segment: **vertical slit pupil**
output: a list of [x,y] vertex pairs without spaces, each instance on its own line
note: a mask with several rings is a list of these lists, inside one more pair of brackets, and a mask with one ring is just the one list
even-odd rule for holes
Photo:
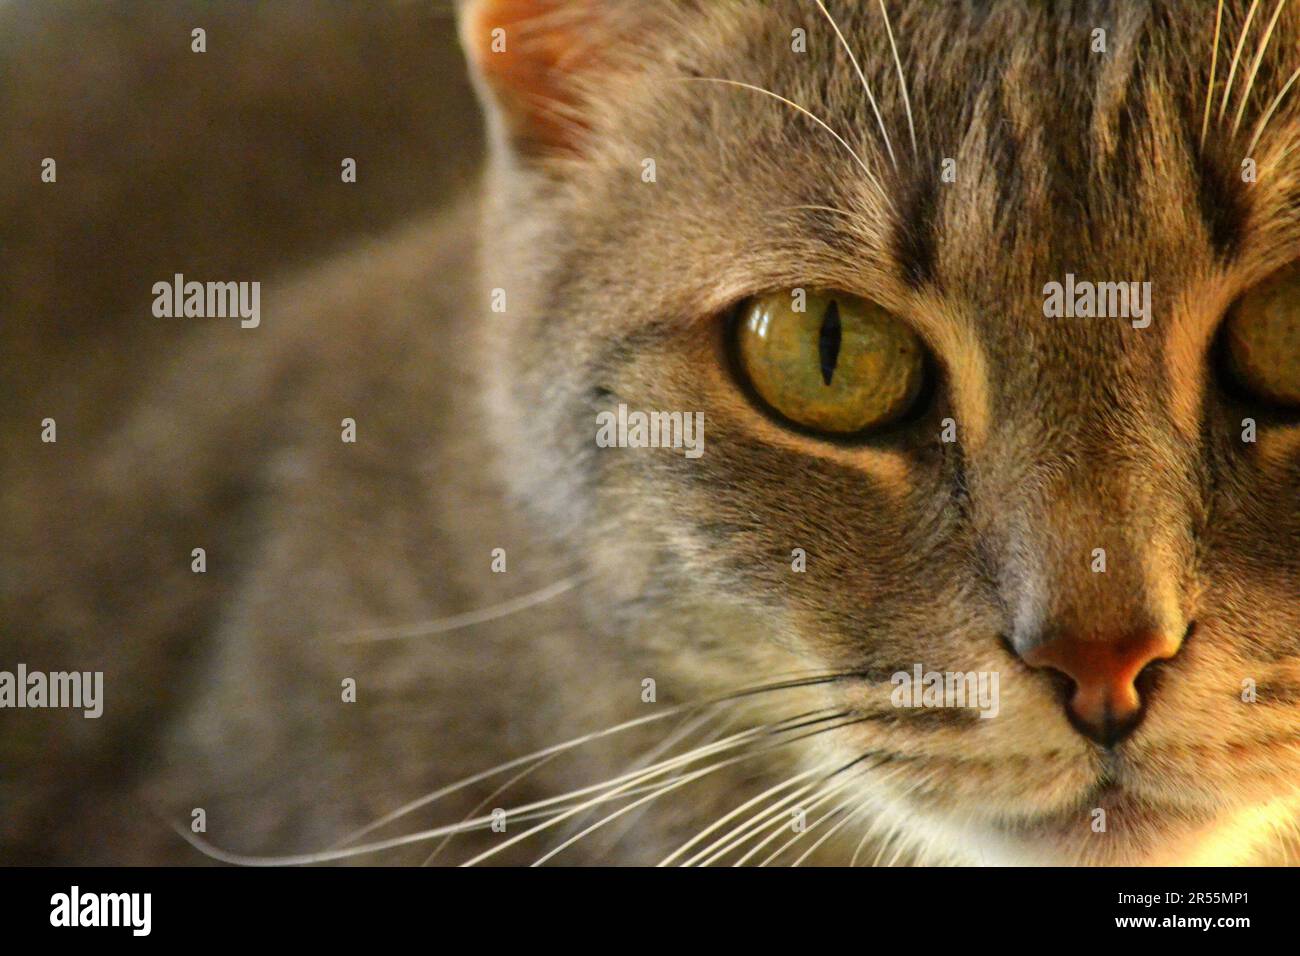
[[819,351],[821,374],[825,385],[830,385],[839,355],[842,334],[838,303],[832,299],[825,312],[819,335]]

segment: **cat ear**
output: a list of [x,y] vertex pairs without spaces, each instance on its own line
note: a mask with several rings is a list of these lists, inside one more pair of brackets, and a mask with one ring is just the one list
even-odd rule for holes
[[609,49],[615,40],[608,0],[463,0],[460,16],[461,40],[497,130],[519,154],[531,155],[575,150],[587,127],[583,115],[583,90],[609,68]]

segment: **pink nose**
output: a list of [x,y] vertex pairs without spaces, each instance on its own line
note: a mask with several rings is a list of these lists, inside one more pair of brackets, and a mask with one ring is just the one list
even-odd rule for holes
[[1116,640],[1083,640],[1073,636],[1059,637],[1025,651],[1021,656],[1030,666],[1050,668],[1063,674],[1074,683],[1074,691],[1067,705],[1067,712],[1076,728],[1087,737],[1106,746],[1112,746],[1127,737],[1139,723],[1143,705],[1134,681],[1152,661],[1171,658],[1177,654],[1182,640],[1150,630],[1126,634]]

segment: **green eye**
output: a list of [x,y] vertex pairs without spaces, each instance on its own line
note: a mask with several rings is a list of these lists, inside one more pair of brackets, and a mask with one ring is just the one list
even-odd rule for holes
[[753,391],[772,409],[795,424],[826,433],[848,435],[888,424],[910,410],[920,392],[925,378],[924,348],[908,327],[879,306],[854,296],[833,292],[802,294],[800,289],[755,297],[742,305],[735,331],[738,362]]
[[1239,387],[1258,399],[1283,406],[1300,406],[1300,267],[1292,269],[1257,286],[1236,303],[1227,321],[1223,341],[1228,371]]

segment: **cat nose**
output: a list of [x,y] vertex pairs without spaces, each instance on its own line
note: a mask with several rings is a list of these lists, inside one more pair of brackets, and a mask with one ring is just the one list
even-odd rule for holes
[[1073,682],[1073,691],[1065,707],[1071,722],[1080,733],[1109,748],[1129,736],[1140,721],[1143,705],[1135,682],[1142,671],[1155,661],[1175,657],[1181,646],[1181,638],[1155,629],[1130,632],[1115,640],[1082,639],[1072,634],[1058,636],[1021,653],[1022,659],[1032,667],[1048,668],[1063,674]]

